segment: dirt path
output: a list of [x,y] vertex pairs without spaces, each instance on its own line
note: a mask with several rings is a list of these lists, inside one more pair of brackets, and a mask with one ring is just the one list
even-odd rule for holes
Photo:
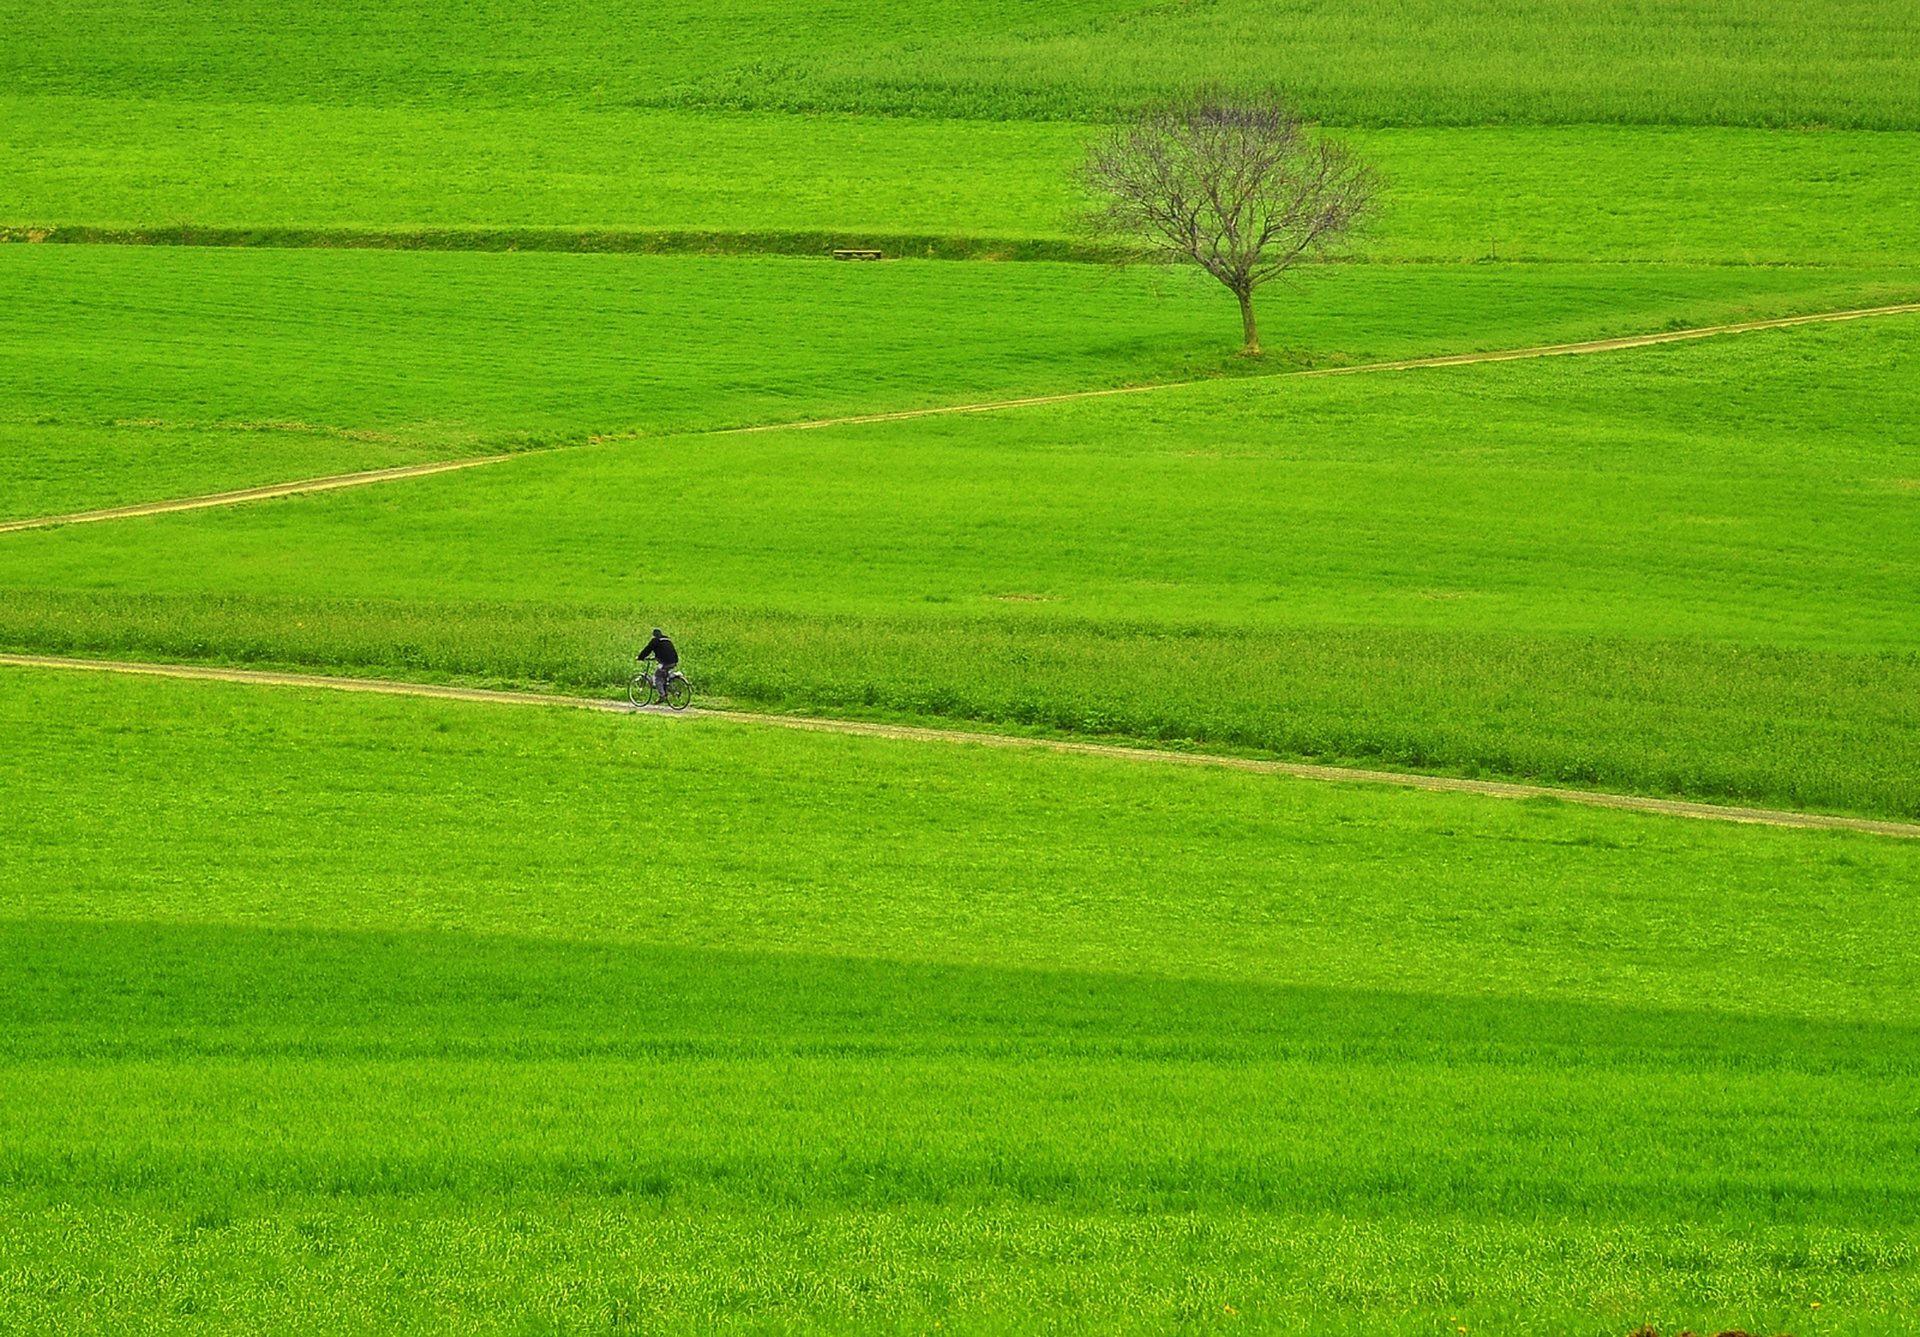
[[[1316,378],[1608,352],[1753,331],[1920,312],[1920,302],[1871,308],[1846,310],[1583,342],[1412,359],[1285,373],[1283,377]],[[195,510],[426,475],[500,462],[515,455],[493,455],[316,478],[202,496],[101,509],[86,512],[0,521],[0,533]],[[1198,383],[1186,381],[1053,394],[1004,400],[718,430],[709,435],[754,434],[889,422],[950,415],[981,413],[1174,389]]]
[[393,467],[296,481],[188,498],[136,504],[62,515],[0,521],[0,533],[153,515],[230,505],[304,493],[332,490],[474,467],[499,462],[514,456],[496,455]]
[[[1465,365],[1608,352],[1762,330],[1920,312],[1920,302],[1871,308],[1846,310],[1590,341],[1505,350],[1428,357],[1285,373],[1273,379],[1314,378]],[[978,413],[1180,388],[1200,382],[1182,381],[893,412],[728,429],[714,434],[749,434],[898,421],[948,415]]]
[[1462,792],[1502,798],[1550,798],[1578,804],[1672,816],[1782,827],[1834,829],[1920,839],[1920,824],[1711,804],[1521,784],[1292,763],[1045,738],[727,710],[692,709],[678,714],[658,709],[638,711],[624,702],[557,695],[205,666],[86,660],[47,656],[0,654],[0,666],[137,674],[261,685],[287,686],[518,705],[558,706],[623,714],[646,714],[686,721],[717,720],[741,724],[924,742],[1026,749],[1166,764],[1213,767],[1323,781],[1385,784],[1438,792]]
[[1616,351],[1763,330],[1920,312],[1920,302],[1877,307],[1818,313],[1740,323],[1522,349],[1442,356],[1295,372],[1301,377],[1323,377],[1362,373],[1475,364]]

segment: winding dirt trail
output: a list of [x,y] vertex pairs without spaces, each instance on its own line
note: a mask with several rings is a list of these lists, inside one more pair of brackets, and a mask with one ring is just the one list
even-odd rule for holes
[[[1430,357],[1292,372],[1273,378],[1317,378],[1601,353],[1763,330],[1920,312],[1920,303],[1907,303],[1554,345]],[[128,505],[75,513],[0,521],[0,533],[156,515],[230,505],[428,475],[501,462],[518,455],[500,454],[335,475],[194,497]],[[870,414],[722,429],[700,435],[762,434],[990,412],[1175,389],[1200,382],[1180,381]]]
[[622,714],[644,714],[686,721],[714,720],[740,724],[931,743],[962,744],[1114,758],[1139,762],[1220,768],[1327,782],[1386,784],[1435,792],[1460,792],[1507,799],[1550,798],[1577,804],[1669,816],[1778,827],[1833,829],[1920,840],[1920,824],[1713,804],[1512,783],[1283,762],[1058,739],[832,719],[695,708],[677,714],[657,708],[640,711],[624,702],[559,695],[207,666],[76,659],[53,656],[0,654],[0,666],[132,674],[272,686],[309,688],[526,706],[564,707]]

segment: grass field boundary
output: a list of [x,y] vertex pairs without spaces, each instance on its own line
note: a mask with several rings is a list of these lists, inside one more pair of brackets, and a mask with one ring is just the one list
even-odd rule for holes
[[[1904,303],[1551,345],[1436,356],[1280,373],[1271,379],[1313,378],[1458,366],[1610,352],[1741,333],[1920,312],[1920,303]],[[68,525],[189,511],[428,475],[500,462],[516,454],[495,454],[320,477],[194,497],[126,505],[83,512],[0,521],[0,534]],[[1192,380],[1064,392],[1019,398],[712,430],[688,435],[734,435],[808,430],[990,412],[1176,389],[1204,383]]]
[[888,259],[1013,262],[1112,263],[1127,256],[1124,248],[1057,238],[805,231],[760,231],[510,228],[361,229],[323,228],[213,227],[176,224],[156,227],[106,228],[86,226],[0,227],[0,244],[32,244],[291,249],[349,249],[744,257],[759,256],[830,258],[834,250],[878,250]]
[[818,717],[700,708],[677,713],[658,708],[640,710],[620,700],[377,679],[196,665],[0,654],[0,666],[144,675],[253,685],[309,688],[523,706],[567,707],[619,714],[646,714],[681,720],[716,720],[739,724],[928,743],[968,744],[1157,763],[1220,768],[1325,782],[1383,784],[1437,792],[1467,793],[1506,799],[1548,799],[1625,811],[1764,826],[1840,830],[1920,840],[1920,824],[1841,816],[1733,806],[1516,783],[1298,763],[1062,739]]

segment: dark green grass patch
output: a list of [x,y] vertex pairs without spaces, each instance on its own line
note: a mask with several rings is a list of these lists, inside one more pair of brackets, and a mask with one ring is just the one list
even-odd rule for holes
[[1556,0],[1523,6],[1503,0],[1285,4],[1277,0],[1226,0],[1200,5],[1082,0],[1036,8],[1008,0],[971,0],[939,7],[837,0],[801,9],[773,0],[654,4],[638,15],[586,0],[540,4],[357,1],[318,8],[281,4],[239,11],[216,0],[114,0],[77,12],[10,0],[0,10],[9,41],[0,56],[0,84],[24,93],[214,104],[650,106],[835,111],[996,119],[1096,119],[1201,82],[1288,88],[1314,116],[1349,124],[1581,123],[1791,125],[1920,128],[1916,33],[1902,0],[1679,0],[1654,7],[1625,0]]
[[186,517],[15,535],[0,550],[0,636],[11,648],[283,663],[354,671],[544,681],[601,693],[617,690],[645,627],[671,626],[703,691],[784,708],[898,712],[1900,815],[1916,812],[1920,694],[1911,592],[1919,580],[1912,317],[1598,356],[1335,379],[1230,383],[1008,413],[814,431],[618,443],[394,487]]
[[1831,1328],[1891,1334],[1917,1295],[1913,1146],[1899,1133],[1914,1098],[1914,844],[950,746],[811,736],[721,724],[7,670],[0,673],[1,776],[11,797],[0,902],[0,1315],[63,1330],[497,1331],[608,1327],[829,1331],[1241,1328],[1279,1332],[1620,1332],[1644,1322],[1791,1330],[1817,1299]]
[[1051,14],[1051,22],[1006,24],[961,7],[945,21],[968,30],[857,44],[698,75],[640,101],[657,105],[1033,119],[1111,117],[1206,82],[1236,89],[1280,86],[1316,117],[1343,124],[1626,123],[1913,128],[1920,108],[1910,80],[1920,56],[1907,15],[1890,0],[1819,6],[1800,0],[1685,1],[1658,6],[1566,0],[1520,6],[1509,0],[1420,0],[1413,4],[1285,4],[1270,0],[1222,0],[1204,5],[1133,4]]
[[[1276,355],[1254,367],[1233,356],[1240,326],[1225,290],[1196,275],[1073,265],[835,264],[827,260],[7,246],[0,253],[9,300],[0,310],[0,435],[11,464],[0,484],[0,515],[44,514],[221,489],[418,457],[584,441],[589,435],[727,426],[1211,375],[1549,342],[1892,300],[1917,291],[1906,272],[1651,266],[1334,267],[1267,301],[1266,324]],[[311,465],[282,468],[300,440],[315,446]]]

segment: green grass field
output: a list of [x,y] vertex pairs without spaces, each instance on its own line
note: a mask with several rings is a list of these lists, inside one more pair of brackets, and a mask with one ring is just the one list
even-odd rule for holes
[[[343,236],[451,232],[434,245],[709,246],[736,249],[824,249],[815,233],[874,239],[897,255],[971,238],[989,254],[997,243],[1067,240],[1083,203],[1070,183],[1091,131],[1075,123],[698,114],[644,110],[578,111],[194,104],[164,116],[129,114],[124,103],[43,97],[0,100],[6,191],[0,224],[18,237],[57,227],[144,229],[161,240],[203,239],[210,229]],[[1571,260],[1850,265],[1915,263],[1920,134],[1576,125],[1491,129],[1389,129],[1351,135],[1392,178],[1387,217],[1358,244],[1360,255],[1393,260]],[[692,235],[662,244],[657,232]]]
[[[1896,0],[1362,0],[782,5],[106,0],[78,8],[0,3],[0,519],[35,517],[403,463],[511,454],[480,469],[221,510],[0,534],[0,649],[619,693],[645,627],[668,625],[706,702],[1343,762],[1909,819],[1920,817],[1920,317],[1909,314],[1570,358],[1316,379],[1293,372],[1920,301],[1920,29]],[[94,1333],[1220,1333],[1616,1337],[1638,1330],[1895,1337],[1920,1305],[1915,842],[769,726],[0,667],[0,1330]],[[1071,171],[1114,116],[1198,84],[1283,89],[1382,167],[1391,189],[1351,257],[1262,298],[1263,360],[1239,359],[1232,299],[1194,275],[1089,264]],[[739,435],[724,429],[1174,381],[1179,387],[986,414]],[[831,264],[827,249],[876,244],[889,264]]]
[[17,465],[0,484],[0,515],[49,514],[428,458],[583,442],[592,436],[736,426],[1114,386],[1569,341],[1914,299],[1920,282],[1911,270],[1698,266],[1339,266],[1269,300],[1269,365],[1252,367],[1232,355],[1239,329],[1230,309],[1190,274],[1071,264],[840,265],[799,259],[21,246],[0,248],[0,270],[14,299],[0,315],[0,433]]
[[863,112],[977,119],[1098,119],[1194,83],[1288,87],[1312,114],[1339,124],[1574,123],[1800,125],[1920,130],[1920,95],[1911,78],[1920,40],[1900,0],[1694,0],[1653,6],[1622,0],[1556,0],[1521,8],[1496,1],[1282,5],[1268,0],[1163,5],[1132,0],[1070,0],[1036,9],[1010,0],[971,0],[934,9],[837,1],[800,10],[771,0],[657,3],[621,12],[591,0],[447,5],[436,0],[248,10],[222,0],[111,0],[78,15],[11,0],[0,11],[12,39],[0,63],[0,81],[29,94],[110,97],[160,104],[657,106]]
[[1638,1325],[1796,1329],[1822,1304],[1820,1331],[1893,1333],[1916,1297],[1913,1194],[1914,844],[1839,834],[1761,832],[1592,811],[717,725],[4,670],[10,824],[4,917],[6,1304],[16,1322],[72,1330],[934,1330],[1147,1327],[1270,1331],[1608,1333]]
[[1600,356],[1326,379],[1223,380],[1137,396],[974,415],[786,433],[648,438],[544,455],[406,485],[236,510],[17,535],[0,555],[0,638],[15,648],[195,657],[552,683],[616,692],[635,628],[667,621],[693,638],[706,691],[786,708],[878,710],[1216,744],[1903,816],[1919,814],[1920,627],[1910,615],[1920,455],[1914,454],[1916,317],[1895,317]]

